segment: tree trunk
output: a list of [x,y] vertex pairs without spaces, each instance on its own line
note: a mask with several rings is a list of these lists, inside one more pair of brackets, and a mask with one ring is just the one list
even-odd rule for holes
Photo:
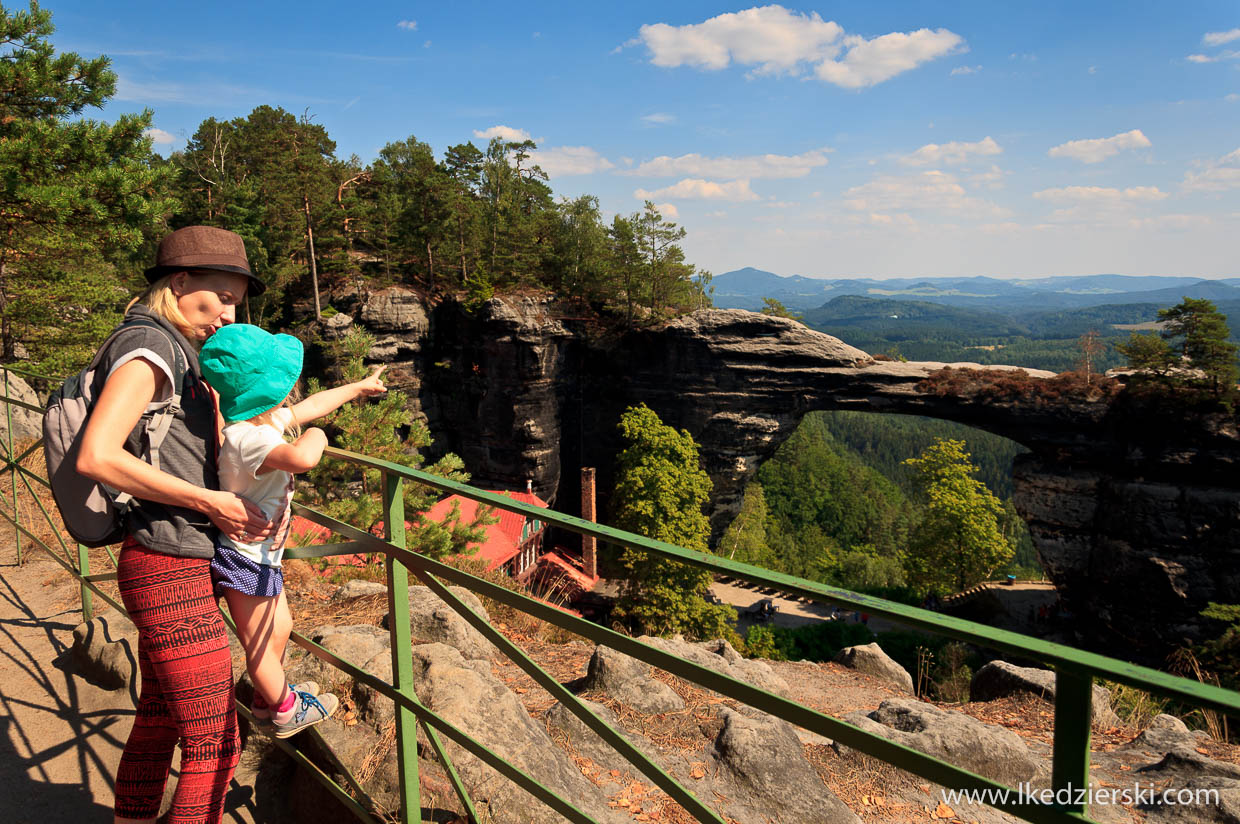
[[307,195],[303,194],[303,200],[306,219],[309,262],[313,288],[315,316],[316,321],[321,320],[321,309],[319,288],[310,207]]
[[433,251],[431,242],[428,240],[426,243],[426,248],[428,267],[429,290],[433,292],[435,279],[434,274]]
[[8,311],[7,278],[7,261],[0,259],[0,358],[5,362],[12,362],[16,358],[14,337]]

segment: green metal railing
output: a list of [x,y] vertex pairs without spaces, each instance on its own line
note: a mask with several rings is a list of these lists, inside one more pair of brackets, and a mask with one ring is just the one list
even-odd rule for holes
[[[446,587],[451,582],[566,630],[944,786],[959,790],[1004,791],[1004,785],[642,642],[406,548],[402,484],[414,482],[620,546],[637,549],[821,603],[840,606],[1047,665],[1056,671],[1052,789],[1089,787],[1091,704],[1094,679],[1105,678],[1223,714],[1240,715],[1240,694],[1104,656],[712,556],[520,502],[408,467],[329,447],[325,457],[381,472],[385,534],[383,539],[294,501],[294,512],[348,539],[342,543],[286,549],[286,558],[315,558],[377,552],[385,558],[392,655],[392,683],[385,682],[295,631],[291,639],[313,655],[395,702],[401,822],[421,821],[417,732],[422,729],[471,823],[478,821],[473,801],[443,743],[446,738],[499,772],[571,822],[593,822],[593,818],[422,704],[413,691],[408,584],[410,572],[550,694],[698,821],[723,824],[723,817],[593,713],[577,697]],[[48,553],[81,581],[83,620],[92,617],[92,592],[123,614],[123,607],[97,587],[99,581],[115,580],[115,573],[91,574],[86,548],[77,546],[76,564],[67,543],[56,533],[60,554],[23,525],[17,509],[18,478],[38,503],[31,481],[46,486],[48,482],[20,464],[39,444],[15,456],[11,439],[3,467],[11,474],[12,510],[0,513],[14,527],[20,553],[22,536]],[[288,741],[275,741],[362,821],[378,823],[378,812],[355,777],[330,754],[331,768],[345,778],[342,787]],[[1050,824],[1089,821],[1082,805],[1045,804],[1024,797],[992,805],[1030,822]],[[9,396],[6,371],[5,408],[41,409]],[[56,529],[49,512],[39,503],[42,516]]]

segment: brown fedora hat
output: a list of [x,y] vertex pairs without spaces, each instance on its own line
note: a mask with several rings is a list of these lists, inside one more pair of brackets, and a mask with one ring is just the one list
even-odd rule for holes
[[246,276],[250,281],[249,295],[261,295],[267,287],[250,269],[243,241],[239,235],[230,231],[213,227],[200,225],[184,227],[164,236],[159,245],[155,264],[144,272],[149,283],[174,272],[199,270],[224,272]]

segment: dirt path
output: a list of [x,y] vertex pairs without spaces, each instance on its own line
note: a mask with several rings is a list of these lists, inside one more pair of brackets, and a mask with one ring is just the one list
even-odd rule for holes
[[[128,688],[114,691],[99,689],[75,674],[71,652],[73,628],[82,622],[77,588],[63,568],[38,551],[27,550],[24,565],[17,566],[10,534],[0,540],[0,787],[0,822],[7,824],[45,824],[67,822],[74,824],[107,824],[112,821],[113,781],[123,745],[132,725],[135,697]],[[229,792],[224,820],[229,824],[250,824],[253,819],[252,788],[234,780]]]

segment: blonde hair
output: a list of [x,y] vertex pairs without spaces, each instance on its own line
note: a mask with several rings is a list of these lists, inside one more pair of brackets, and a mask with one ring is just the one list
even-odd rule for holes
[[162,317],[178,329],[191,344],[198,345],[193,327],[180,311],[177,296],[170,285],[175,273],[160,278],[150,284],[142,294],[130,301],[126,308],[126,313],[135,305],[140,303],[145,306],[153,313]]
[[[273,417],[276,412],[297,403],[303,399],[297,383],[285,399],[274,407],[249,419],[250,424],[266,424],[275,427]],[[302,435],[302,429],[295,417],[283,432],[285,439],[290,442],[294,441]]]

